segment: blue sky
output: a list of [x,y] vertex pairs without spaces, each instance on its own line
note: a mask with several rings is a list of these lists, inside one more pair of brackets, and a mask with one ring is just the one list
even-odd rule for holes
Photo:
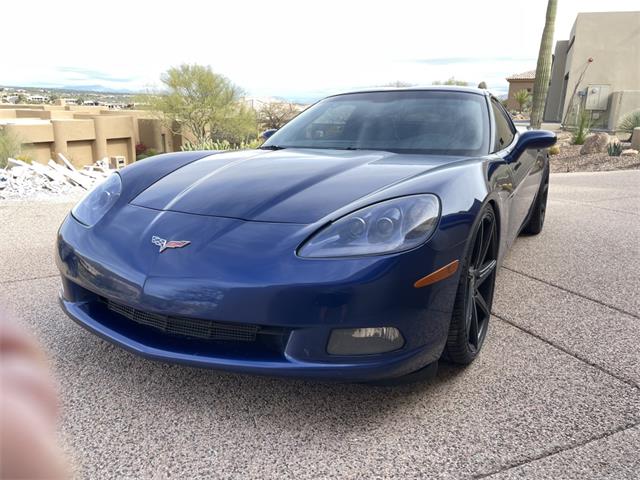
[[[218,2],[184,0],[180,2],[112,0],[97,10],[90,1],[23,1],[5,3],[2,8],[3,18],[24,18],[24,12],[31,12],[27,29],[23,21],[3,22],[4,47],[0,67],[0,84],[60,87],[98,85],[117,90],[141,90],[158,87],[160,74],[171,66],[185,62],[206,64],[228,77],[252,96],[273,96],[293,99],[310,100],[338,91],[386,84],[394,81],[427,84],[453,76],[476,84],[484,80],[495,93],[503,93],[507,86],[505,76],[535,68],[547,1],[543,0],[462,0],[445,2],[424,0],[368,1],[325,0],[318,2],[279,0]],[[638,10],[638,0],[559,0],[555,39],[567,38],[576,15],[579,11]]]

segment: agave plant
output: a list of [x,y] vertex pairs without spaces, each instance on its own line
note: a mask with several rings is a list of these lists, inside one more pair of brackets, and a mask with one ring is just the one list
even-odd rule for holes
[[617,157],[621,155],[623,149],[621,143],[617,141],[614,142],[610,143],[609,143],[607,147],[608,155]]

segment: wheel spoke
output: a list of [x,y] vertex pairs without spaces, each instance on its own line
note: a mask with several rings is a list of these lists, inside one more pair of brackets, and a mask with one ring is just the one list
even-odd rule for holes
[[484,219],[480,224],[477,234],[476,239],[474,246],[474,255],[472,263],[475,268],[476,268],[481,264],[482,260],[482,253],[484,237]]
[[482,311],[487,317],[490,316],[490,311],[488,306],[483,296],[478,292],[477,292],[474,298],[476,304]]
[[496,260],[491,260],[478,269],[476,273],[476,287],[480,286],[491,274],[495,269],[497,264]]
[[469,332],[468,336],[470,344],[478,349],[479,341],[478,314],[475,302],[472,301],[471,315]]
[[473,288],[469,286],[467,297],[467,304],[465,314],[465,318],[468,324],[470,324],[472,315],[472,311],[474,302],[474,296],[475,292]]
[[478,266],[483,264],[485,260],[489,250],[489,248],[493,239],[494,234],[495,230],[494,225],[492,221],[490,221],[488,230],[489,230],[488,234],[484,236],[478,262]]

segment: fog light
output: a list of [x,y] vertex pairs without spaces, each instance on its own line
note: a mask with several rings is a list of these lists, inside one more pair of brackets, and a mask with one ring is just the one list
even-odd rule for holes
[[331,333],[327,348],[328,353],[332,355],[361,355],[383,353],[393,351],[401,348],[404,344],[404,338],[398,329],[394,327],[376,327],[372,328],[334,329]]

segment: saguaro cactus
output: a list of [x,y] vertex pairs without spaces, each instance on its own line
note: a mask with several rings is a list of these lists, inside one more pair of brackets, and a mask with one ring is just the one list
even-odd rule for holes
[[546,20],[541,39],[539,53],[537,63],[533,94],[531,116],[531,128],[540,128],[541,124],[549,85],[549,81],[551,72],[552,54],[551,54],[557,6],[557,0],[548,0],[546,15]]

